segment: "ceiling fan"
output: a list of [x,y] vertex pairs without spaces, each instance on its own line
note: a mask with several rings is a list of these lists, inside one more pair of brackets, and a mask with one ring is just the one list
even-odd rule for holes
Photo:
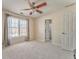
[[28,14],[31,15],[35,12],[36,12],[40,14],[44,13],[40,10],[38,9],[47,5],[47,4],[48,3],[44,2],[36,6],[35,7],[36,3],[34,2],[30,2],[32,1],[28,0],[28,5],[29,3],[30,8],[26,9],[21,9],[26,11],[29,10],[33,10]]

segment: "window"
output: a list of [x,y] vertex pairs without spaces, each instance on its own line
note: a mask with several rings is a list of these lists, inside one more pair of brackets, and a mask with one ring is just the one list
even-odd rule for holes
[[22,36],[29,36],[27,35],[28,33],[28,24],[27,20],[17,18],[10,16],[8,18],[8,36],[9,38]]
[[26,27],[27,23],[26,20],[20,20],[20,36],[26,36],[27,34],[27,28],[26,30],[27,26]]

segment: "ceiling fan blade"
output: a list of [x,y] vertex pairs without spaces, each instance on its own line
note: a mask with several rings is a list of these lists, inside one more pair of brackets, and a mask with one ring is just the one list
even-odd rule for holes
[[45,2],[43,3],[42,3],[36,6],[36,8],[38,8],[46,6],[48,4]]
[[28,0],[29,5],[32,9],[33,7],[33,3],[30,2],[30,0]]
[[35,0],[35,1],[31,3],[34,5],[40,1],[41,0]]
[[31,10],[32,8],[28,9],[21,9],[24,10]]
[[37,0],[33,2],[37,3],[42,0]]
[[39,14],[44,13],[42,11],[38,10],[35,11],[39,13],[41,13]]

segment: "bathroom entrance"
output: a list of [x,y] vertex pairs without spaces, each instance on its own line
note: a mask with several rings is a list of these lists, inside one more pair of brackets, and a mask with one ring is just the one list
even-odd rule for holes
[[52,34],[51,36],[52,33],[51,28],[52,30],[51,26],[52,22],[50,19],[46,19],[48,20],[45,20],[45,41],[51,41],[52,39]]

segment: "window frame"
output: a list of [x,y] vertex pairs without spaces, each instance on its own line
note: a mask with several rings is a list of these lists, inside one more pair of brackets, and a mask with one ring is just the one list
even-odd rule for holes
[[[8,17],[12,17],[18,19],[18,30],[19,36],[14,36],[17,37],[27,37],[29,40],[29,19],[16,17],[14,16],[9,15],[7,18],[7,24],[8,26]],[[20,20],[24,20],[28,23],[25,24],[28,24],[24,26],[26,26],[26,29],[27,33],[26,34],[27,36],[24,35],[24,36],[19,35],[21,34],[20,31]],[[9,28],[7,29],[12,28],[17,28],[15,27],[10,27],[6,26]],[[15,38],[13,37],[12,37],[10,38]],[[9,34],[8,33],[8,35],[9,35]],[[9,36],[8,37],[9,39]]]

